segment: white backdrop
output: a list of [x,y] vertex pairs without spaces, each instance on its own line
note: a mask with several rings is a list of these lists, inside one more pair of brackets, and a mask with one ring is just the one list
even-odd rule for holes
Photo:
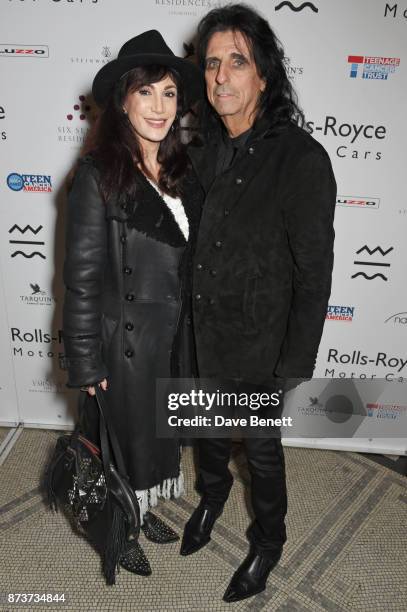
[[[55,427],[71,426],[76,393],[65,388],[65,373],[59,369],[58,355],[64,350],[60,340],[62,291],[63,233],[65,197],[64,181],[74,161],[96,109],[89,96],[92,79],[99,66],[115,57],[123,42],[146,29],[158,28],[176,54],[185,55],[182,44],[190,42],[201,16],[220,3],[209,0],[0,0],[0,62],[1,80],[0,103],[0,230],[2,234],[0,249],[0,339],[0,423]],[[407,380],[407,306],[406,271],[407,249],[407,208],[403,184],[406,170],[407,4],[377,0],[326,0],[282,2],[275,0],[258,0],[251,2],[268,19],[285,46],[287,70],[292,79],[314,135],[330,153],[338,185],[338,203],[336,211],[335,267],[329,313],[320,348],[315,376],[331,378],[354,376]],[[403,402],[397,397],[398,405],[407,410],[406,391]],[[385,447],[391,450],[390,438]]]

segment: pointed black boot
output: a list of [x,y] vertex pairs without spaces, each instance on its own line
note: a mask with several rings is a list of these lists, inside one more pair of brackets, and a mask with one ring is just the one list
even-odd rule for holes
[[141,528],[146,538],[153,542],[161,544],[172,542],[179,540],[179,535],[168,525],[164,521],[154,514],[148,511],[143,518],[143,524]]
[[206,505],[205,502],[201,502],[195,510],[186,524],[184,530],[183,538],[180,550],[180,554],[184,556],[189,555],[199,550],[209,542],[211,538],[211,533],[216,519],[221,515],[223,508],[214,509]]
[[271,559],[263,556],[253,551],[251,551],[236,571],[233,576],[228,587],[222,599],[227,602],[236,602],[248,598],[265,590],[267,579],[271,571],[277,564],[281,556],[281,552],[276,553],[275,557]]
[[127,545],[126,552],[121,556],[119,562],[121,567],[132,573],[144,576],[151,575],[152,571],[148,560],[143,550],[138,542],[132,542]]

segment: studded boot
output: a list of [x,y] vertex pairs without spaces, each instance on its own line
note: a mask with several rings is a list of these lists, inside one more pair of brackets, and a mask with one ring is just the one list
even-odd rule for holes
[[151,575],[152,572],[150,564],[143,550],[138,542],[128,543],[126,551],[121,557],[119,561],[121,567],[132,573],[144,576]]
[[153,542],[161,544],[172,542],[179,540],[178,534],[168,525],[164,521],[154,514],[148,511],[143,517],[143,524],[141,528],[146,538]]

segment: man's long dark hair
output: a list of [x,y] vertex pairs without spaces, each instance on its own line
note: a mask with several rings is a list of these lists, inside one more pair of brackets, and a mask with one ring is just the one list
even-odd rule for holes
[[205,59],[209,40],[214,33],[228,31],[241,32],[252,52],[259,76],[266,81],[266,88],[260,95],[256,111],[256,117],[268,116],[274,129],[282,128],[293,121],[303,127],[305,122],[303,113],[299,107],[296,94],[287,75],[284,63],[284,52],[283,47],[266,20],[262,17],[252,8],[244,4],[234,4],[211,10],[201,21],[198,27],[198,39],[197,54],[199,63],[203,70],[205,69]]
[[187,167],[187,157],[184,144],[181,143],[180,130],[180,118],[183,107],[183,89],[179,74],[171,68],[160,65],[150,65],[135,68],[121,78],[114,88],[106,106],[99,117],[94,127],[94,131],[87,148],[91,153],[101,171],[99,188],[105,201],[117,193],[121,202],[134,198],[137,188],[137,173],[135,167],[139,166],[146,176],[153,178],[146,167],[137,137],[127,115],[123,111],[123,104],[127,94],[135,91],[142,87],[160,81],[168,75],[174,82],[177,87],[177,114],[175,120],[166,137],[159,145],[158,160],[161,165],[158,183],[160,190],[174,197],[181,196],[181,182]]

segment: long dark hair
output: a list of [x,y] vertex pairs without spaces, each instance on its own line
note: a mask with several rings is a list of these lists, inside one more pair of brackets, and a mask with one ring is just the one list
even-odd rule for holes
[[97,120],[87,146],[101,171],[99,188],[105,201],[114,194],[118,194],[121,202],[134,198],[137,188],[137,173],[135,168],[138,164],[141,169],[149,178],[153,178],[146,167],[137,137],[127,115],[123,111],[123,104],[127,94],[135,91],[142,87],[160,81],[168,75],[177,86],[177,114],[173,124],[164,140],[160,144],[158,152],[158,160],[161,166],[158,181],[159,189],[173,197],[182,195],[181,182],[187,167],[187,158],[185,145],[181,143],[180,128],[180,119],[184,106],[182,83],[179,74],[172,68],[160,65],[149,65],[135,68],[121,78],[114,88],[106,106]]
[[244,4],[235,4],[212,10],[203,17],[198,27],[198,39],[197,54],[199,63],[203,70],[205,69],[205,58],[209,40],[214,33],[228,31],[241,32],[252,51],[256,66],[260,77],[266,81],[266,87],[259,97],[256,117],[267,115],[271,121],[271,127],[276,129],[284,127],[291,122],[298,123],[302,128],[305,123],[304,115],[298,104],[297,96],[287,75],[284,63],[284,52],[283,47],[266,20],[250,7]]

